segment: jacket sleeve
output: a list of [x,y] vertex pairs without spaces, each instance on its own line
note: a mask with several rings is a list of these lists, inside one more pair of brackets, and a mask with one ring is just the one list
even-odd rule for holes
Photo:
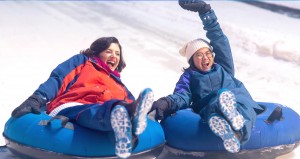
[[133,100],[131,101],[135,101],[135,98],[129,89],[124,85],[125,88],[128,95],[128,99]]
[[58,65],[51,73],[49,78],[43,83],[42,83],[34,93],[35,94],[40,95],[46,104],[48,102],[55,98],[58,94],[63,93],[64,93],[69,86],[73,83],[75,82],[76,78],[80,72],[82,67],[84,64],[88,59],[89,58],[82,54],[78,54]]
[[212,10],[204,14],[200,15],[199,15],[204,27],[203,29],[207,31],[206,35],[209,40],[215,54],[215,62],[222,66],[224,69],[234,77],[234,66],[232,54],[229,42],[227,37],[223,32],[217,20],[217,18],[214,11]]
[[176,84],[175,90],[174,90],[173,94],[167,96],[171,101],[170,111],[172,112],[176,112],[177,110],[187,108],[190,106],[191,100],[190,80],[190,74],[186,70],[181,76],[179,80]]

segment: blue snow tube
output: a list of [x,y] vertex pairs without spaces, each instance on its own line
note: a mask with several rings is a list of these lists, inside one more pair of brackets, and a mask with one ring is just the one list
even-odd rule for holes
[[[249,141],[241,147],[241,152],[232,154],[226,151],[220,138],[213,134],[209,128],[208,124],[203,121],[200,116],[189,109],[180,110],[173,115],[169,117],[163,122],[161,123],[165,133],[166,141],[166,149],[173,154],[182,155],[180,158],[193,158],[193,156],[202,157],[206,159],[213,158],[211,159],[237,158],[242,159],[257,158],[261,159],[266,158],[270,159],[290,152],[300,144],[300,117],[295,111],[288,107],[273,103],[268,103],[258,102],[264,109],[258,116]],[[280,118],[272,122],[270,120],[276,113]]]
[[[57,119],[50,121],[51,117],[44,113],[40,114],[41,115],[31,114],[25,115],[19,118],[10,118],[6,123],[3,135],[5,139],[8,149],[18,156],[33,158],[53,159],[68,158],[116,158],[114,149],[115,143],[114,132],[101,132],[82,127],[76,124]],[[157,122],[147,119],[148,126],[145,130],[139,137],[138,144],[134,150],[131,158],[139,158],[144,157],[149,158],[158,156],[162,150],[165,140],[164,134],[161,125]]]

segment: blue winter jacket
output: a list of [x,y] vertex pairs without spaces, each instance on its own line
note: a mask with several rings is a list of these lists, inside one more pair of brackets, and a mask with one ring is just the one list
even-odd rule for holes
[[249,108],[254,108],[261,109],[261,107],[254,101],[242,82],[234,77],[234,65],[230,45],[228,40],[226,36],[221,29],[216,16],[213,10],[200,16],[205,29],[207,31],[206,35],[209,40],[215,54],[215,63],[211,71],[207,72],[202,72],[191,66],[184,71],[176,85],[173,95],[166,96],[171,100],[172,104],[170,112],[174,112],[179,109],[183,109],[188,107],[192,107],[195,110],[200,112],[205,106],[212,104],[212,102],[216,101],[216,97],[217,91],[223,88],[229,89],[235,94],[237,101],[240,105],[245,106]]

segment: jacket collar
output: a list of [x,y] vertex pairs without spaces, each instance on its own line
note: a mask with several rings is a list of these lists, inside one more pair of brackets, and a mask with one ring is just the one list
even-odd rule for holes
[[109,68],[107,64],[105,64],[102,60],[101,61],[99,57],[94,56],[93,58],[95,62],[96,62],[109,73],[114,75],[120,78],[120,73],[119,72],[115,70],[116,71],[113,71]]

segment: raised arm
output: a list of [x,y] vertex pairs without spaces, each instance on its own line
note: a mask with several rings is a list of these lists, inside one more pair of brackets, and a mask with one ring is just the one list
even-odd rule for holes
[[184,9],[189,10],[194,12],[198,12],[203,24],[203,29],[207,31],[206,35],[209,40],[210,40],[210,44],[213,48],[213,50],[216,54],[215,58],[215,62],[222,66],[225,70],[233,76],[234,76],[234,66],[233,59],[230,46],[228,39],[221,29],[220,25],[217,20],[217,18],[214,11],[211,9],[210,5],[201,0],[179,0],[179,5]]

